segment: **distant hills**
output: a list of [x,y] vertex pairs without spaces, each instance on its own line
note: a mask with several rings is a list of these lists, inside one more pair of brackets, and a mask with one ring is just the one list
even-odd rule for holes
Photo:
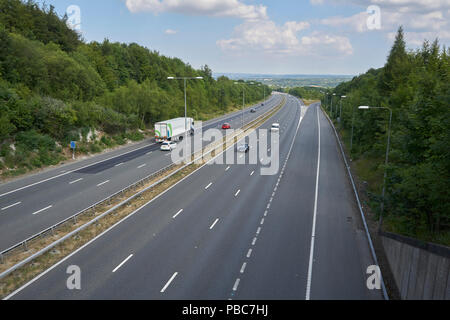
[[224,76],[233,80],[252,80],[261,82],[274,87],[281,87],[285,88],[290,87],[315,86],[329,88],[333,88],[343,82],[351,80],[354,76],[352,75],[319,75],[297,74],[289,74],[285,75],[275,74],[261,74],[239,73],[215,73],[212,75],[216,78]]

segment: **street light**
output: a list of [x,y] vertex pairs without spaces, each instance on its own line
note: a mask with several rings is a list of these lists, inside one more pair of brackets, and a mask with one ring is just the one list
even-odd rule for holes
[[333,93],[331,97],[331,114],[333,118],[334,113],[333,104],[333,96],[336,96],[336,93]]
[[175,77],[171,76],[166,78],[169,80],[183,80],[184,82],[184,91],[185,111],[185,147],[186,159],[186,163],[188,163],[187,158],[188,151],[187,148],[187,103],[186,84],[187,80],[203,80],[203,77]]
[[364,106],[360,106],[359,109],[362,110],[377,109],[381,109],[388,110],[390,114],[389,120],[388,133],[388,138],[386,151],[384,177],[383,182],[382,197],[380,217],[379,221],[378,230],[381,231],[381,228],[383,220],[384,203],[385,197],[385,193],[387,174],[387,169],[389,156],[390,144],[391,129],[392,117],[392,111],[390,108],[386,107],[376,107]]
[[342,99],[345,99],[346,97],[344,94],[342,97],[341,95],[341,99],[340,103],[341,101],[340,108],[340,114],[339,119],[340,117],[340,121],[342,124]]
[[[244,89],[245,82],[235,82],[234,84],[238,85],[242,85],[243,93],[243,97],[242,114],[242,129],[244,126],[244,116],[245,100],[245,87]],[[250,82],[247,84],[253,85],[254,83],[255,82]]]

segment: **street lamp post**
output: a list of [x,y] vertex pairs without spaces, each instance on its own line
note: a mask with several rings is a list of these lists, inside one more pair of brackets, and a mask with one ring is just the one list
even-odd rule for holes
[[185,112],[185,149],[186,163],[188,163],[187,158],[188,153],[187,146],[187,138],[188,140],[187,133],[187,94],[186,90],[187,86],[187,80],[203,80],[203,77],[169,77],[166,79],[171,80],[183,80],[184,82],[184,92]]
[[[245,91],[244,84],[246,83],[242,83],[236,82],[234,84],[238,85],[242,85],[243,95],[242,113],[242,129],[244,126],[244,117],[245,101]],[[255,83],[251,82],[247,84],[253,85]]]
[[364,106],[360,106],[359,108],[360,110],[377,109],[383,109],[388,110],[390,114],[389,119],[388,132],[387,149],[386,147],[385,164],[384,177],[383,182],[382,197],[380,217],[379,221],[378,230],[381,231],[381,228],[383,220],[384,205],[385,195],[386,184],[387,174],[387,169],[389,157],[390,143],[391,130],[392,118],[392,111],[390,108],[386,107],[376,107]]
[[331,114],[333,119],[334,114],[333,101],[333,96],[337,96],[336,95],[334,92],[331,97]]
[[342,122],[342,99],[345,99],[346,97],[344,94],[342,97],[341,95],[340,108],[340,114],[339,116],[341,124]]

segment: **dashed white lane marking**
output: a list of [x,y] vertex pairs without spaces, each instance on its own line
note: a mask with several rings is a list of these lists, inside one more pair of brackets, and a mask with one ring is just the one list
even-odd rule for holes
[[244,262],[241,268],[240,272],[242,275],[245,271],[245,267],[246,269],[247,264],[248,263]]
[[114,273],[121,267],[132,257],[133,257],[133,254],[130,254],[127,258],[118,265],[112,272]]
[[255,232],[259,235],[261,231],[261,227],[258,227],[257,232]]
[[247,258],[250,258],[253,250],[251,249],[250,248],[247,254]]
[[252,171],[250,175],[251,176],[253,176],[255,172],[256,171]]
[[175,272],[169,280],[161,290],[160,293],[164,293],[168,287],[169,287],[172,282],[176,277],[178,274],[178,272]]
[[210,227],[210,230],[212,230],[215,226],[219,220],[218,217]]
[[235,193],[235,197],[237,197],[240,193],[241,190],[240,189]]
[[149,151],[151,152],[146,153],[146,155],[149,155],[153,153],[153,151]]
[[5,207],[0,210],[3,211],[18,205],[22,203],[20,202],[16,202],[18,203],[15,203],[11,205]]
[[143,165],[138,166],[138,169],[142,168],[146,166],[146,164],[141,164]]
[[212,186],[212,182],[208,184],[205,188],[206,191],[209,187],[211,187]]
[[70,186],[72,184],[74,184],[78,182],[83,180],[83,178],[82,178],[69,182]]
[[115,167],[118,167],[124,164],[123,161],[122,163],[116,164]]
[[36,215],[42,212],[51,208],[52,208],[52,205],[51,205],[47,207],[37,211],[32,214],[35,215]]
[[237,278],[233,287],[233,291],[237,291],[240,281],[239,277],[238,280]]
[[230,166],[229,166],[224,170],[227,171],[230,169]]
[[181,209],[173,216],[173,220],[174,219],[180,214],[183,212],[183,209]]
[[254,246],[256,244],[257,238],[255,237],[252,242],[252,246]]
[[97,187],[101,186],[111,181],[109,180],[107,180],[97,185]]
[[265,220],[264,218],[262,219],[260,224],[263,225]]

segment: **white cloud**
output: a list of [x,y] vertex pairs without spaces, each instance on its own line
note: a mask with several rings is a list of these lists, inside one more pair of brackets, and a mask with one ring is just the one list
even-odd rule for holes
[[134,13],[141,12],[151,12],[156,14],[164,12],[170,12],[191,15],[198,15],[224,17],[233,17],[245,19],[257,20],[266,19],[267,17],[267,7],[260,5],[248,5],[238,0],[126,0],[126,5],[129,10]]
[[278,55],[325,55],[338,53],[345,55],[349,55],[353,53],[353,48],[348,38],[313,32],[309,35],[300,37],[296,34],[310,27],[309,22],[298,22],[290,21],[281,26],[277,26],[272,20],[266,20],[268,21],[258,22],[247,21],[235,28],[234,36],[230,39],[216,41],[218,45],[222,50],[241,54],[246,53],[253,53],[262,51],[267,54]]
[[168,30],[165,30],[165,34],[169,35],[173,35],[177,33],[178,31],[170,29],[166,29]]
[[[414,45],[422,43],[425,38],[429,39],[433,39],[437,37],[445,41],[450,39],[449,33],[443,30],[450,30],[450,0],[345,0],[309,0],[313,4],[323,4],[326,2],[336,4],[352,4],[359,5],[365,8],[370,5],[378,5],[381,10],[381,31],[386,32],[387,36],[390,40],[397,29],[401,24],[410,36],[406,38],[408,42]],[[336,16],[320,20],[321,24],[333,27],[334,29],[349,30],[361,33],[369,30],[366,23],[370,15],[364,11],[354,15],[347,17]]]

